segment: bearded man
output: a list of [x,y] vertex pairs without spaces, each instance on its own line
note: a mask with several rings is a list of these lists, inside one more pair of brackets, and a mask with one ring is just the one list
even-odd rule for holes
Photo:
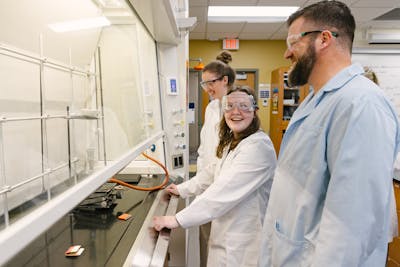
[[395,206],[392,183],[393,165],[398,149],[400,137],[399,121],[392,105],[378,86],[363,76],[363,68],[358,64],[352,64],[351,56],[355,27],[355,20],[349,8],[343,3],[336,1],[322,1],[306,7],[292,14],[288,19],[287,49],[284,56],[292,62],[289,77],[290,86],[300,86],[308,83],[311,89],[309,94],[294,113],[282,141],[279,157],[263,227],[263,240],[259,260],[259,266],[297,267],[302,266],[328,267],[385,266],[388,242],[391,238],[391,214]]

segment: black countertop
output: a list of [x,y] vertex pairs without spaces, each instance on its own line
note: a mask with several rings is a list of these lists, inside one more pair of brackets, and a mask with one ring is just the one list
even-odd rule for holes
[[[150,209],[158,192],[147,192],[123,188],[119,190],[121,198],[116,200],[110,209],[98,209],[91,211],[80,210],[76,208],[62,218],[47,231],[36,239],[7,263],[5,266],[12,267],[24,266],[59,267],[75,267],[109,266],[111,267],[122,266]],[[64,252],[72,245],[80,245],[85,248],[84,252],[79,257],[65,257]],[[165,176],[159,175],[157,177],[143,178],[140,183],[141,186],[153,186],[162,182]],[[133,216],[126,221],[120,220],[116,217],[123,213],[128,213]]]

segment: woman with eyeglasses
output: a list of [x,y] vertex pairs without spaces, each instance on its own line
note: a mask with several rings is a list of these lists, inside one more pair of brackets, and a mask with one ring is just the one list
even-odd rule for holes
[[218,142],[218,125],[221,119],[222,114],[221,107],[221,100],[224,95],[226,95],[228,88],[232,86],[235,80],[235,71],[228,65],[218,60],[207,64],[202,71],[202,82],[199,83],[205,91],[210,95],[211,102],[206,106],[204,123],[200,133],[200,145],[198,149],[197,168],[196,176],[191,178],[190,180],[178,185],[172,184],[167,187],[166,191],[172,194],[180,196],[184,198],[201,194],[213,181],[214,171],[217,158],[216,159],[215,153]]
[[[196,176],[185,182],[178,185],[172,184],[165,189],[165,193],[176,195],[185,198],[199,195],[214,181],[214,172],[217,160],[215,152],[218,144],[218,125],[222,117],[221,104],[221,99],[227,93],[228,88],[232,86],[235,80],[235,71],[227,64],[233,60],[230,53],[225,51],[217,56],[217,61],[212,61],[203,68],[202,73],[202,82],[200,82],[201,87],[208,93],[211,102],[206,106],[204,123],[200,133],[200,145],[198,149],[197,166]],[[206,266],[207,256],[207,244],[210,232],[210,223],[200,226],[199,232],[200,252],[200,267]]]
[[219,142],[216,152],[218,160],[215,171],[214,182],[187,207],[179,212],[174,216],[153,217],[154,228],[158,231],[165,227],[171,229],[179,227],[187,228],[212,221],[211,228],[207,266],[257,266],[258,255],[261,238],[260,234],[276,164],[276,156],[271,140],[260,128],[260,123],[253,91],[244,86],[237,86],[227,92],[222,101],[223,117],[219,125]]

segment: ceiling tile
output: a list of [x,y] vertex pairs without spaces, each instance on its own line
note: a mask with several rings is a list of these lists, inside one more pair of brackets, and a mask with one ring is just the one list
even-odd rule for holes
[[237,38],[239,36],[239,32],[233,33],[235,32],[209,32],[211,33],[207,33],[207,39],[210,40],[220,40],[226,38]]
[[189,0],[189,8],[197,6],[208,6],[208,0]]
[[246,23],[243,28],[242,31],[250,33],[259,32],[268,32],[275,31],[283,24],[281,23]]
[[394,8],[399,6],[400,4],[400,0],[396,1],[390,0],[378,0],[380,1],[374,0],[361,0],[363,1],[358,1],[350,5],[351,8],[356,7],[370,7],[368,8],[375,7],[389,7]]
[[269,39],[276,40],[285,40],[287,36],[287,33],[285,32],[275,32],[273,35],[269,36]]
[[240,32],[243,27],[245,23],[208,23],[207,28],[208,31],[213,33],[218,32]]
[[351,11],[356,20],[356,22],[363,22],[367,21],[372,20],[377,17],[391,10],[391,8],[352,8]]
[[207,7],[191,7],[189,11],[189,17],[197,17],[197,21],[202,21],[206,22],[207,20]]
[[242,33],[239,35],[239,39],[242,40],[264,40],[268,38],[269,34],[261,33],[251,33],[245,32],[247,33]]
[[207,38],[206,37],[205,33],[200,33],[190,32],[189,37],[191,39],[203,40]]
[[209,3],[210,6],[241,6],[254,5],[259,1],[255,0],[245,0],[247,1],[239,0],[210,0]]
[[[203,36],[208,39],[222,39],[225,37],[232,37],[236,34],[245,39],[254,38],[255,40],[266,39],[285,39],[287,34],[287,28],[284,22],[277,26],[273,24],[255,23],[207,23],[207,16],[208,4],[213,5],[250,5],[255,4],[261,6],[269,5],[298,6],[303,7],[320,1],[318,0],[189,0],[189,15],[197,17],[198,23],[189,38],[199,38]],[[378,28],[400,28],[400,25],[389,21],[381,22],[372,21],[373,19],[387,12],[396,7],[400,7],[400,0],[341,0],[350,7],[355,18],[358,31],[366,31],[364,30],[371,27]]]
[[281,0],[283,1],[275,0],[271,0],[273,1],[267,0],[261,0],[259,1],[258,2],[258,6],[302,6],[307,2],[309,2],[306,0]]

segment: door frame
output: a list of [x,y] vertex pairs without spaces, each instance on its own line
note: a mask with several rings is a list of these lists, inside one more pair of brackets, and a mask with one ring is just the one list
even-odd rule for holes
[[254,89],[256,98],[258,99],[259,83],[259,71],[258,69],[250,68],[236,68],[234,69],[236,73],[254,73],[255,77],[255,88],[251,88]]

